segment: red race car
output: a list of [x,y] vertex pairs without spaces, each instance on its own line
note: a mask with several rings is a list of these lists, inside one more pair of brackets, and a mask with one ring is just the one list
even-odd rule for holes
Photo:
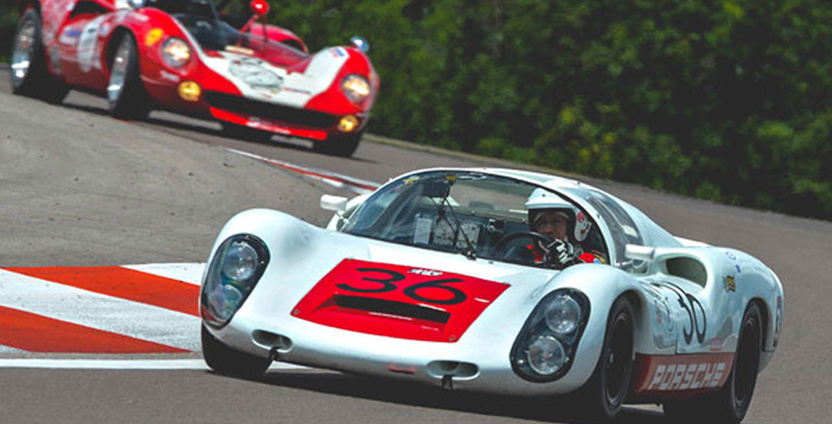
[[361,37],[352,38],[352,46],[330,47],[312,55],[302,40],[289,30],[266,24],[264,19],[269,8],[265,0],[254,0],[248,6],[236,4],[238,10],[246,10],[245,16],[228,13],[239,0],[23,0],[21,19],[13,44],[11,82],[14,93],[57,103],[62,101],[71,88],[107,95],[111,115],[124,119],[142,119],[153,109],[163,109],[194,116],[218,120],[226,132],[241,138],[269,138],[273,133],[312,140],[316,149],[325,153],[347,157],[353,154],[365,129],[379,87],[379,78],[366,54],[369,44]]

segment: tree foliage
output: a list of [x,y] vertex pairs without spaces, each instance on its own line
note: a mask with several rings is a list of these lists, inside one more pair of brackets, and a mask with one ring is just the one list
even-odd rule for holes
[[273,21],[292,27],[314,47],[342,43],[352,34],[365,35],[373,45],[372,57],[383,82],[371,130],[385,135],[516,160],[599,177],[635,182],[664,190],[729,203],[832,219],[832,149],[830,143],[832,72],[832,3],[816,0],[636,0],[624,2],[615,0],[409,0],[345,2],[328,0],[287,4],[275,2]]
[[593,176],[640,183],[658,189],[723,202],[828,219],[832,218],[832,107],[828,100],[832,90],[832,3],[822,0],[585,0],[580,2],[559,0],[307,0],[290,2],[273,0],[269,22],[290,28],[304,38],[312,50],[346,43],[352,35],[362,35],[370,41],[372,59],[383,81],[370,132],[437,146],[496,156]]

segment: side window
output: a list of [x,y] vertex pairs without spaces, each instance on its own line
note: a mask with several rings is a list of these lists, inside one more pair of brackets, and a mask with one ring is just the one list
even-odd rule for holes
[[633,220],[617,202],[603,193],[596,191],[590,191],[585,198],[598,212],[606,223],[611,233],[612,239],[612,244],[615,250],[618,263],[613,265],[619,266],[623,265],[625,249],[627,244],[643,245],[643,239],[636,226]]

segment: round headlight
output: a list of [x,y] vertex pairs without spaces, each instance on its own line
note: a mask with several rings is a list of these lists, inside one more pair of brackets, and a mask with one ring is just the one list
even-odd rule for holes
[[244,297],[240,290],[233,286],[229,285],[219,285],[212,290],[208,295],[207,300],[207,305],[210,310],[213,319],[222,322],[229,320],[239,307]]
[[177,68],[181,67],[188,63],[191,57],[191,49],[187,43],[183,40],[175,37],[172,37],[163,43],[161,50],[162,56],[166,63],[172,67]]
[[228,238],[219,245],[215,254],[210,261],[201,286],[200,303],[200,310],[204,322],[215,328],[219,328],[227,324],[242,306],[260,280],[270,259],[268,248],[262,240],[252,234],[237,234]]
[[559,371],[566,361],[567,356],[561,343],[555,337],[549,336],[539,336],[529,347],[527,351],[527,358],[529,366],[537,373],[544,376],[551,375]]
[[566,295],[562,295],[555,298],[546,308],[544,315],[546,326],[557,335],[562,336],[568,335],[572,333],[578,328],[581,317],[581,309],[579,304],[573,299]]
[[222,261],[221,269],[224,276],[236,282],[247,281],[255,274],[259,262],[259,258],[255,249],[247,243],[239,241],[231,244],[226,251]]
[[342,82],[342,89],[345,95],[354,103],[359,103],[365,100],[370,95],[370,85],[366,78],[360,75],[347,75]]

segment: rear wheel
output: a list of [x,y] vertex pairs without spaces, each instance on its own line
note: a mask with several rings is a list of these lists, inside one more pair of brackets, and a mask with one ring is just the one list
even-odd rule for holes
[[357,149],[359,143],[363,134],[363,130],[356,134],[341,136],[333,136],[324,141],[316,141],[314,144],[314,150],[328,155],[344,157],[351,157]]
[[12,45],[11,68],[10,76],[12,89],[14,94],[35,98],[52,103],[61,103],[70,90],[67,86],[53,77],[48,71],[42,36],[42,22],[39,12],[35,9],[29,9],[22,16]]
[[583,387],[579,393],[580,406],[594,418],[603,419],[611,419],[619,413],[629,391],[633,364],[634,334],[634,309],[630,300],[626,297],[621,297],[614,304],[610,312],[600,358],[593,374],[588,383]]
[[232,348],[224,344],[213,336],[203,325],[201,335],[202,352],[205,361],[209,367],[219,374],[248,378],[256,378],[262,376],[268,368],[271,363],[270,359],[249,354]]
[[674,422],[681,422],[690,423],[707,421],[713,423],[738,423],[744,418],[750,405],[756,383],[759,368],[762,343],[762,322],[760,306],[756,303],[752,303],[747,308],[743,317],[737,348],[731,373],[724,387],[715,393],[687,401],[666,402],[663,407],[666,416]]
[[110,67],[110,77],[107,90],[109,105],[109,111],[111,116],[121,119],[145,119],[150,111],[151,100],[146,92],[140,76],[138,52],[134,38],[131,34],[126,33],[121,37]]

